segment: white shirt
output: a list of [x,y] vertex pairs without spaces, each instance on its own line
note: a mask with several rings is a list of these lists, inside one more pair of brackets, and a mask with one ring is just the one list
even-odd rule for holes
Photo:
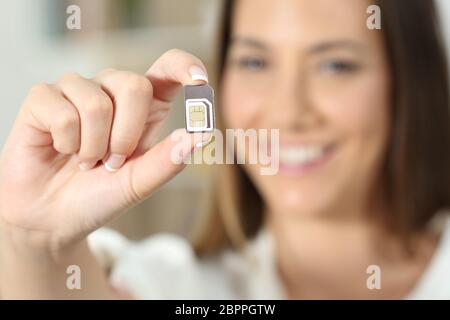
[[[135,298],[143,299],[285,299],[282,285],[275,268],[273,241],[268,231],[261,231],[257,237],[251,241],[244,252],[226,251],[212,258],[197,258],[190,245],[184,238],[170,234],[158,234],[139,242],[131,242],[115,231],[108,229],[101,229],[88,236],[89,244],[95,256],[105,268],[111,268],[111,282],[113,286],[123,289]],[[450,299],[450,218],[446,215],[438,224],[438,231],[441,235],[439,244],[432,260],[413,291],[405,299]]]

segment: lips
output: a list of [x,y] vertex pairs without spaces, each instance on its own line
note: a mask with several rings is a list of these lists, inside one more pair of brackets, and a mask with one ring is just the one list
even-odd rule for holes
[[296,145],[280,146],[279,156],[280,164],[280,172],[289,175],[295,174],[293,175],[303,174],[319,167],[329,160],[335,149],[335,144],[310,144],[304,145]]

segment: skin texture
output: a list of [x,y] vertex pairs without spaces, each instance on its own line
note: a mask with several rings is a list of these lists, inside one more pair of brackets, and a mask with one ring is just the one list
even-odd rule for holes
[[[103,71],[93,79],[86,79],[74,73],[63,76],[56,84],[40,84],[33,87],[26,98],[2,153],[0,165],[0,240],[2,298],[103,298],[112,297],[103,273],[90,254],[85,241],[86,235],[110,221],[125,209],[141,201],[184,168],[184,164],[174,164],[171,151],[175,146],[185,154],[193,151],[196,144],[210,137],[199,135],[189,135],[183,128],[176,131],[179,141],[169,137],[156,144],[160,129],[169,112],[172,101],[182,85],[193,85],[204,84],[202,80],[192,80],[193,74],[206,76],[206,69],[199,59],[185,52],[173,49],[167,52],[158,59],[144,75],[110,69]],[[66,267],[75,261],[84,272],[84,290],[69,291],[65,287]],[[114,162],[109,160],[115,153]]]
[[[226,126],[232,128],[280,128],[280,151],[287,146],[334,145],[334,150],[329,159],[316,169],[300,174],[289,174],[282,170],[275,176],[261,176],[259,165],[246,165],[245,170],[265,200],[267,225],[274,230],[278,248],[280,273],[285,283],[287,294],[294,298],[400,298],[411,290],[431,255],[434,246],[432,240],[420,240],[420,253],[415,259],[406,259],[404,251],[396,237],[387,233],[376,219],[385,207],[383,200],[375,197],[379,192],[380,170],[389,136],[389,113],[390,78],[381,31],[369,31],[366,26],[368,1],[346,0],[345,5],[339,0],[279,0],[237,0],[232,27],[232,41],[223,83],[223,113]],[[369,291],[366,286],[366,268],[374,263],[383,269],[383,290]]]

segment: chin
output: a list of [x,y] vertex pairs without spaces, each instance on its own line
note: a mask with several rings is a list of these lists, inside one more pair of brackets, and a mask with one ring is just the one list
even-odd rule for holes
[[274,212],[278,215],[291,215],[299,217],[314,217],[332,213],[334,214],[333,210],[344,196],[341,191],[348,188],[343,188],[346,183],[339,183],[343,178],[342,174],[333,174],[337,172],[330,169],[325,172],[317,172],[302,176],[289,176],[281,174],[270,176],[260,176],[258,167],[247,167],[247,173],[262,196],[270,211]]
[[310,217],[314,216],[318,216],[327,211],[327,208],[331,207],[330,203],[333,203],[332,198],[330,194],[332,190],[325,184],[318,184],[313,187],[311,185],[305,186],[300,182],[284,182],[279,181],[278,183],[273,182],[264,183],[264,185],[260,185],[260,189],[266,202],[271,210],[281,214]]

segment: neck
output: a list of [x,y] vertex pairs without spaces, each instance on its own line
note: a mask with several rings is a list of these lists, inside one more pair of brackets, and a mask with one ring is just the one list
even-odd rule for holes
[[[278,214],[272,213],[266,214],[268,227],[274,233],[277,263],[281,278],[285,285],[287,295],[294,298],[400,298],[412,289],[417,279],[423,271],[432,255],[435,245],[429,238],[425,241],[419,241],[420,245],[416,257],[411,257],[407,255],[400,239],[389,233],[380,225],[362,218],[341,220],[321,217],[297,218],[288,219],[283,217],[283,213]],[[380,266],[383,276],[383,290],[368,290],[367,285],[367,280],[371,274],[367,274],[367,268],[374,265]]]

